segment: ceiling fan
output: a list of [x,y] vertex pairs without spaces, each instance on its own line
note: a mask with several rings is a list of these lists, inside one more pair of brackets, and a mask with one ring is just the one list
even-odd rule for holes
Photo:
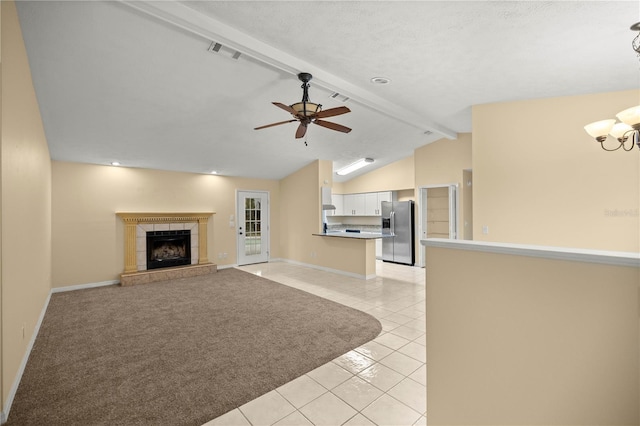
[[350,133],[351,129],[342,125],[322,120],[323,118],[335,116],[350,112],[349,108],[343,106],[322,110],[322,105],[310,102],[308,94],[309,82],[312,78],[312,75],[308,73],[298,73],[298,79],[304,83],[302,84],[303,94],[302,101],[291,105],[287,105],[277,102],[271,102],[276,106],[288,112],[294,116],[294,119],[274,123],[254,128],[256,130],[267,128],[296,121],[300,122],[295,135],[296,138],[302,138],[306,134],[307,126],[311,123],[330,129],[346,133]]

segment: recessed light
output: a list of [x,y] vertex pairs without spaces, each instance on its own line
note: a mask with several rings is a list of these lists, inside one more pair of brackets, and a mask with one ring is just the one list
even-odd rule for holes
[[116,161],[114,161],[110,163],[112,164],[110,165],[115,166],[120,166],[120,163]]
[[384,77],[374,77],[370,79],[371,83],[379,85],[385,85],[390,83],[392,81],[388,78]]
[[218,172],[214,170],[215,171],[211,171],[210,174],[217,175],[218,173]]

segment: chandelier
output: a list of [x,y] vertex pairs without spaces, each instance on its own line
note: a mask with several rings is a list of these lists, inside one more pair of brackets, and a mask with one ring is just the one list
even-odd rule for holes
[[638,31],[638,35],[633,39],[632,43],[632,47],[636,53],[640,56],[640,22],[634,24],[629,28],[633,31]]
[[[600,143],[602,148],[607,151],[614,151],[621,148],[625,151],[631,151],[634,145],[640,149],[640,105],[622,111],[616,115],[618,122],[614,119],[608,119],[594,122],[584,126],[586,132]],[[632,40],[632,47],[640,58],[640,22],[634,24],[629,28],[633,31],[638,31],[638,35]],[[605,146],[605,142],[609,140],[614,140],[612,147]]]
[[[602,148],[607,151],[614,151],[621,148],[625,151],[629,151],[633,148],[634,144],[640,149],[640,105],[619,112],[616,116],[619,122],[614,119],[608,119],[594,122],[584,126],[585,131],[597,141],[600,143]],[[613,147],[605,146],[605,142],[609,140],[613,140]]]

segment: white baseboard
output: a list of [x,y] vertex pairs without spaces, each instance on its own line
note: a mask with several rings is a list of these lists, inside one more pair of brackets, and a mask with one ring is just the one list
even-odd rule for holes
[[238,266],[237,264],[229,264],[227,265],[217,265],[217,269],[219,270],[223,269],[227,269],[234,268]]
[[355,278],[368,280],[376,278],[376,274],[366,275],[353,273],[335,269],[307,263],[297,261],[289,259],[280,259],[280,261],[310,268],[338,274]]
[[120,280],[112,280],[100,282],[69,286],[52,288],[49,293],[43,307],[24,355],[11,388],[8,395],[6,405],[0,413],[0,424],[4,424],[8,419],[9,413],[28,360],[42,323],[51,298],[52,294],[57,293],[105,286],[118,284]]
[[51,289],[51,293],[57,293],[77,290],[93,288],[112,285],[120,283],[120,280],[111,280],[107,281],[99,282],[62,287],[56,287]]
[[8,418],[12,404],[25,369],[29,357],[45,315],[53,291],[50,291],[47,297],[31,337],[15,378],[7,398],[6,406],[4,407],[0,417],[0,423],[5,423]]

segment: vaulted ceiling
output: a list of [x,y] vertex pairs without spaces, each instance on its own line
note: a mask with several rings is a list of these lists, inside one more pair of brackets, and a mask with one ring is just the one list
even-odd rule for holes
[[[634,89],[640,87],[640,61],[630,46],[636,34],[628,28],[640,19],[640,4],[636,1],[492,1],[189,1],[185,2],[109,1],[17,1],[19,16],[52,159],[108,165],[115,160],[126,166],[223,175],[279,179],[317,159],[332,160],[335,170],[365,156],[375,159],[373,165],[338,182],[412,155],[414,149],[442,138],[455,139],[458,132],[471,132],[471,106],[477,104]],[[304,139],[294,139],[297,122],[255,131],[254,127],[292,118],[270,102],[293,104],[302,98],[298,72],[313,73],[309,98],[327,108],[346,105],[352,113],[326,119],[354,129],[347,134],[311,125]],[[387,77],[391,82],[383,85],[371,83],[373,77]],[[221,46],[217,53],[209,49],[215,42]]]

